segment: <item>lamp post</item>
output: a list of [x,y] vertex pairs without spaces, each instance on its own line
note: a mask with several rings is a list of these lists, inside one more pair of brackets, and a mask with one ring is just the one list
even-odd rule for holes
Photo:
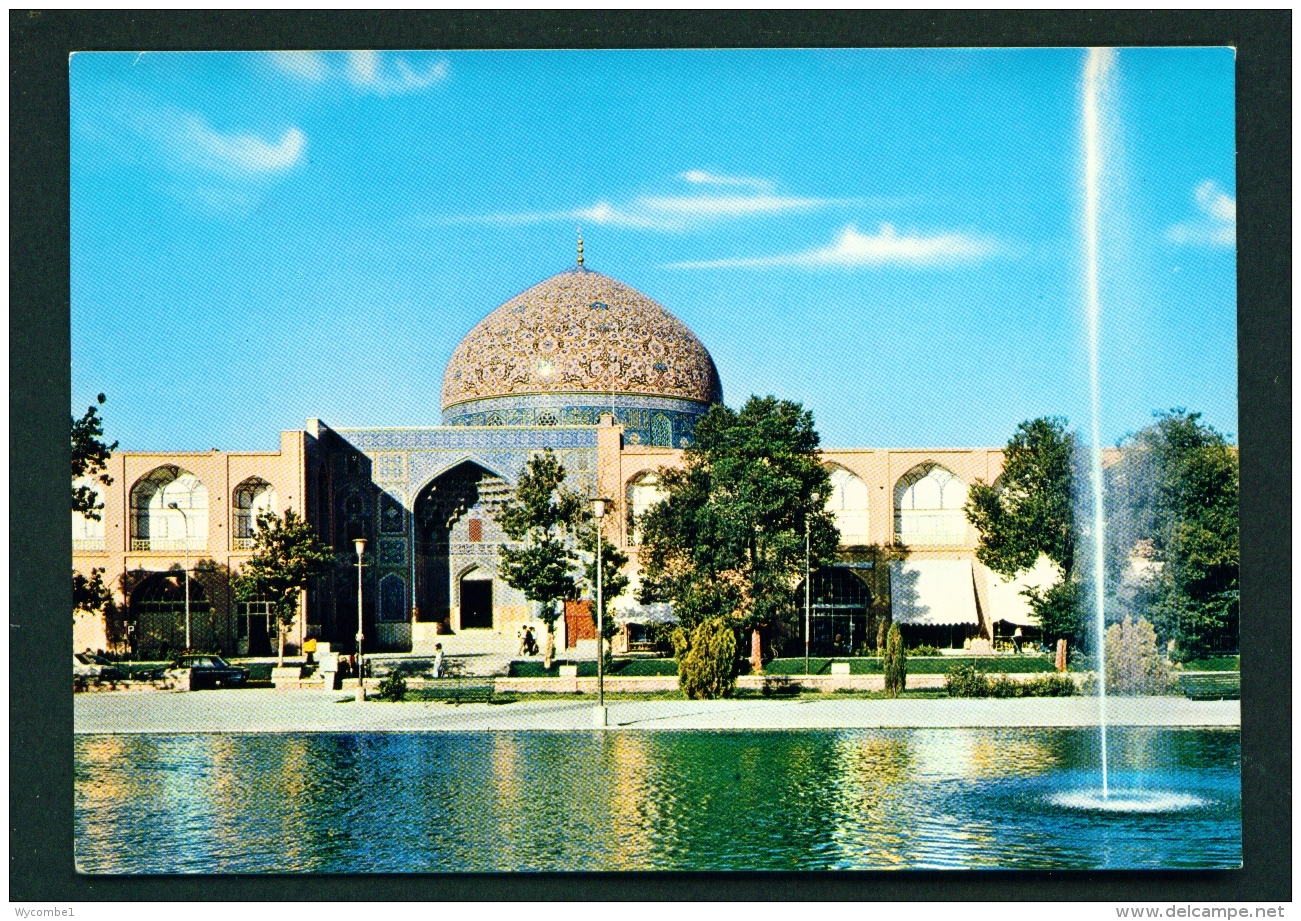
[[598,705],[594,713],[594,724],[603,727],[608,724],[608,712],[604,704],[603,691],[603,588],[602,555],[602,523],[609,500],[595,497],[592,502],[594,516],[596,520],[596,583],[597,605],[597,633],[596,642],[598,682]]
[[805,597],[805,669],[806,677],[810,672],[810,645],[811,623],[811,608],[810,601],[811,597],[810,560],[810,521],[806,514],[805,527],[806,535],[805,584],[806,588]]
[[362,653],[364,636],[363,595],[363,556],[367,541],[363,538],[355,538],[354,543],[357,557],[358,579],[357,587],[358,621],[356,638],[357,650],[358,691],[357,698],[358,703],[365,701],[364,666]]
[[176,511],[182,516],[185,529],[185,536],[183,542],[185,557],[184,588],[185,623],[185,647],[187,654],[191,649],[191,611],[189,577],[189,548],[188,517],[175,501],[168,503],[168,508]]
[[[806,538],[805,573],[805,656],[806,676],[810,673],[811,606],[811,574],[810,570],[811,548],[811,540],[810,517],[806,512],[805,525]],[[816,506],[820,499],[819,493],[813,493],[810,497],[812,506]]]

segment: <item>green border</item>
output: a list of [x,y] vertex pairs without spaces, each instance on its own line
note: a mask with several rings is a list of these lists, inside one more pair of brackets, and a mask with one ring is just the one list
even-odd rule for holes
[[[1291,550],[1290,517],[1275,510],[1291,490],[1290,11],[944,11],[720,12],[274,11],[75,12],[11,10],[10,607],[10,898],[16,900],[292,900],[631,899],[1154,900],[1289,900],[1291,896]],[[62,668],[71,639],[66,483],[69,406],[68,54],[75,50],[377,48],[651,48],[674,47],[1227,45],[1237,47],[1240,420],[1242,457],[1243,781],[1244,867],[1240,872],[1037,872],[678,874],[552,874],[497,876],[87,878],[75,875],[72,859],[72,701]]]

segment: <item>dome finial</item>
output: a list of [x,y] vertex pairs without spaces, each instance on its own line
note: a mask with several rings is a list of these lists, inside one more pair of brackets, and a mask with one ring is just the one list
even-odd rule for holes
[[584,264],[583,245],[583,241],[581,233],[581,227],[577,227],[577,264],[579,268],[582,268]]

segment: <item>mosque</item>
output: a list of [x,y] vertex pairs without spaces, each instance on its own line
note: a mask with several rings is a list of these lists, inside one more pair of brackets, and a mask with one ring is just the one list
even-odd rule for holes
[[[230,579],[251,554],[260,510],[296,511],[342,554],[352,555],[354,538],[367,539],[360,612],[367,651],[430,651],[437,641],[450,653],[483,651],[511,654],[523,623],[542,631],[534,606],[498,575],[499,550],[506,537],[493,519],[533,452],[551,448],[569,473],[569,485],[585,494],[615,499],[605,535],[628,555],[633,587],[610,605],[621,630],[615,650],[636,646],[646,623],[673,618],[667,605],[637,605],[637,517],[659,498],[657,470],[680,465],[699,417],[724,396],[719,376],[707,348],[678,317],[641,292],[585,266],[580,240],[577,264],[508,300],[471,329],[452,354],[443,378],[440,426],[336,428],[310,418],[303,430],[281,432],[278,451],[114,452],[109,463],[110,487],[92,483],[105,507],[98,522],[73,514],[73,569],[85,573],[101,568],[121,610],[111,621],[78,615],[75,649],[131,649],[158,658],[184,648],[187,571],[192,646],[234,655],[270,654],[275,645],[265,603],[236,603]],[[815,652],[845,652],[873,636],[883,601],[911,645],[961,646],[1034,627],[1020,588],[1053,580],[1048,564],[1009,584],[974,559],[976,536],[962,512],[970,482],[996,480],[1003,464],[999,448],[824,448],[833,488],[830,500],[847,558],[814,574],[811,636]],[[352,650],[359,617],[356,567],[323,577],[304,597],[286,645],[291,654],[313,637]],[[594,649],[591,619],[569,611],[558,623],[557,649]],[[885,562],[864,562],[847,548],[870,545],[904,550]]]

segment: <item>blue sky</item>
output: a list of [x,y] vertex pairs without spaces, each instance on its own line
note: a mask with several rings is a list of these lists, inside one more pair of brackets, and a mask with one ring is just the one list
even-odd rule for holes
[[[210,53],[78,54],[71,58],[72,409],[79,413],[102,390],[109,433],[125,449],[265,449],[312,416],[337,426],[438,424],[442,368],[462,335],[503,300],[574,263],[574,226],[583,226],[588,266],[640,288],[683,319],[711,349],[730,405],[755,392],[799,400],[812,409],[826,446],[1001,446],[1020,420],[1052,412],[1088,432],[1082,219],[1081,49],[955,50],[214,54]],[[1110,443],[1148,422],[1154,409],[1186,406],[1229,435],[1237,435],[1233,53],[1230,49],[1121,49],[1102,103],[1105,181],[1101,217],[1103,440]]]

